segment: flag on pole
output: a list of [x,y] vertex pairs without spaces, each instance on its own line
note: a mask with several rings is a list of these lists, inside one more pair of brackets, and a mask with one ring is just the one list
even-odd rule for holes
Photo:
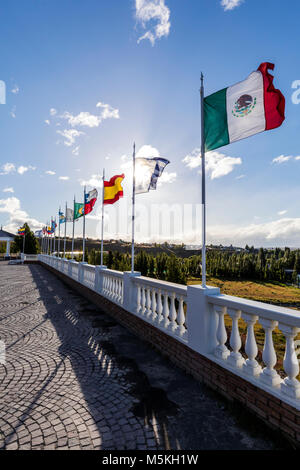
[[260,65],[257,70],[251,73],[245,80],[227,88],[223,89],[204,98],[204,120],[205,150],[209,151],[261,132],[279,127],[285,119],[285,99],[282,93],[274,87],[273,82],[274,77],[269,73],[268,69],[274,70],[274,64],[266,62]]
[[66,222],[71,222],[73,221],[73,217],[74,213],[73,209],[67,208],[66,211]]
[[[84,203],[78,203],[74,202],[74,220],[76,220],[83,216],[84,214]],[[73,220],[73,215],[72,217],[72,222]]]
[[96,189],[94,189],[89,192],[85,194],[85,201],[84,214],[86,215],[92,212],[95,202],[97,201],[98,193]]
[[155,157],[156,158],[137,158],[135,164],[135,194],[140,194],[145,193],[150,191],[148,190],[155,190],[157,185],[158,178],[161,176],[166,165],[170,163],[167,159]]
[[59,211],[59,224],[62,224],[66,222],[66,218],[64,214],[62,213],[64,212]]
[[123,198],[123,189],[121,184],[126,175],[122,174],[120,175],[116,175],[112,177],[109,181],[104,181],[104,187],[103,204],[113,204],[118,201],[122,196]]
[[54,220],[52,220],[51,225],[52,233],[54,233],[57,226],[56,221]]
[[37,238],[41,238],[43,234],[43,230],[37,230],[36,232],[35,230],[34,236]]
[[25,226],[24,226],[18,229],[18,235],[20,236],[24,236],[25,234]]

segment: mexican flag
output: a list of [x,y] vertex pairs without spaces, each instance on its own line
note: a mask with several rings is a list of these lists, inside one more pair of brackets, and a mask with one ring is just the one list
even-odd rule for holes
[[74,220],[75,220],[83,216],[84,214],[84,203],[78,203],[74,202]]
[[268,69],[274,70],[274,64],[265,62],[260,65],[257,71],[252,72],[245,80],[227,88],[223,89],[204,98],[204,122],[205,150],[209,151],[250,136],[263,131],[273,129],[280,126],[284,120],[285,99],[280,90],[276,89],[273,84],[273,77],[268,71]]

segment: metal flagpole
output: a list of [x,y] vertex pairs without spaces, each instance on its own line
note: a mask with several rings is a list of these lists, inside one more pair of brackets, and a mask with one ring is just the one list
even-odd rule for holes
[[132,200],[132,244],[131,263],[131,272],[134,273],[134,240],[135,230],[134,232],[135,224],[135,144],[134,142],[133,149],[133,181]]
[[103,266],[103,246],[104,228],[104,184],[105,174],[105,170],[103,167],[103,182],[102,199],[102,220],[101,237],[101,266]]
[[73,221],[72,238],[72,261],[74,258],[74,234],[75,220],[74,215],[75,217],[75,196],[74,194],[73,210]]
[[55,254],[56,242],[56,216],[54,219],[54,244],[53,251]]
[[201,73],[200,101],[201,105],[201,147],[202,169],[202,287],[206,287],[206,198],[205,175],[205,145],[204,122],[204,92],[203,73]]
[[[50,241],[50,255],[52,255],[53,249],[53,237],[51,232]],[[50,229],[52,233],[53,222],[53,218],[51,215],[51,221],[50,225],[51,229]]]
[[85,206],[86,190],[86,186],[84,186],[84,199],[83,216],[83,251],[82,262],[85,262]]
[[23,256],[25,253],[25,239],[26,233],[24,230],[23,241]]
[[58,216],[59,215],[58,219],[59,225],[58,223],[59,228],[58,243],[58,257],[60,257],[60,219],[61,207],[59,207],[59,212]]
[[65,210],[65,225],[64,240],[64,257],[65,259],[66,249],[66,237],[67,221],[67,203],[66,201]]

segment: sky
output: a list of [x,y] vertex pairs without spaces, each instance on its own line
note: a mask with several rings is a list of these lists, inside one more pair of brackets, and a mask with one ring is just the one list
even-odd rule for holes
[[[286,96],[286,118],[281,127],[220,148],[206,155],[207,243],[240,245],[300,247],[300,163],[299,130],[300,105],[299,30],[300,3],[296,0],[173,0],[2,0],[0,4],[1,27],[0,32],[0,124],[1,147],[0,170],[0,226],[13,233],[27,220],[32,230],[38,230],[57,214],[59,208],[72,207],[74,197],[81,203],[85,184],[87,189],[98,188],[99,197],[94,210],[86,219],[87,237],[99,238],[101,231],[101,200],[103,167],[106,179],[124,172],[124,198],[114,205],[105,207],[105,238],[131,239],[132,150],[135,141],[138,156],[154,157],[159,156],[170,160],[156,190],[136,197],[136,241],[172,241],[194,244],[201,244],[201,183],[199,150],[200,144],[200,72],[204,74],[205,96],[243,80],[264,61],[275,63],[274,84]],[[82,235],[82,219],[76,223],[75,235]],[[71,235],[72,225],[67,223],[67,234]]]

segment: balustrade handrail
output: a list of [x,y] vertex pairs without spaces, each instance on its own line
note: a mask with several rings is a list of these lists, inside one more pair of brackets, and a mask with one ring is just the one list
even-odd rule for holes
[[288,325],[300,328],[300,312],[286,307],[277,306],[265,303],[232,296],[223,294],[219,294],[215,295],[208,295],[207,298],[209,303],[215,305],[224,306],[231,309],[240,310],[245,313],[252,315],[257,315],[261,317]]
[[124,273],[120,271],[109,269],[104,269],[102,272],[105,277],[106,274],[121,278],[124,276]]
[[132,280],[135,284],[142,284],[150,286],[159,289],[167,291],[171,291],[185,296],[187,295],[187,286],[169,282],[167,281],[147,277],[143,276],[139,276],[137,277],[133,277]]

